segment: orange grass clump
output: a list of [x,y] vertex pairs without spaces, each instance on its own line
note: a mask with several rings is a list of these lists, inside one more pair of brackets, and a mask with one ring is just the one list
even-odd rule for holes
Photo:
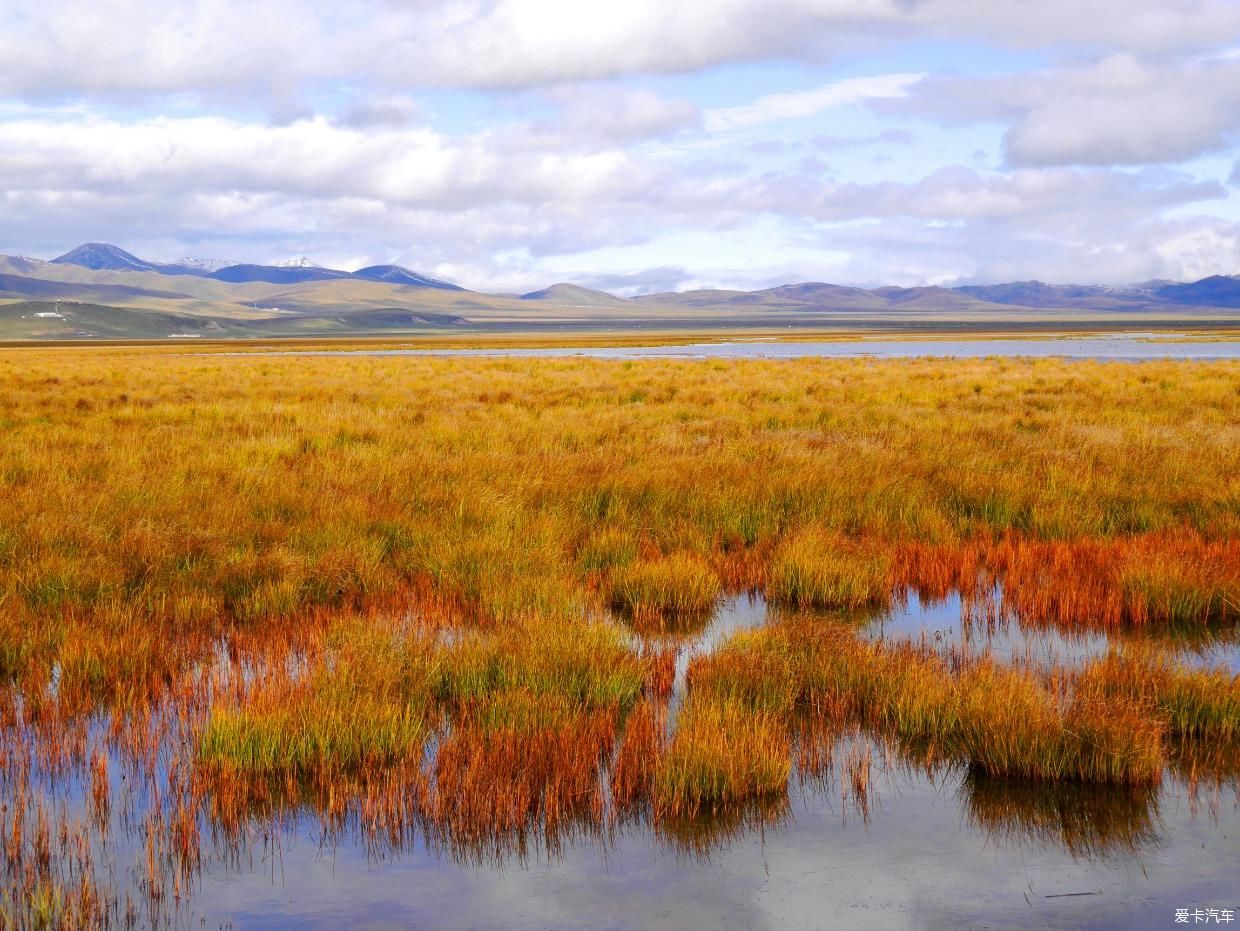
[[1035,623],[1115,627],[1122,624],[1143,625],[1154,623],[1202,623],[1240,617],[1240,539],[1208,541],[1193,533],[1147,535],[1114,539],[1084,539],[1048,542],[1009,537],[985,551],[985,560],[1003,585],[1003,608],[1010,614]]
[[660,760],[654,780],[654,805],[657,816],[692,816],[704,808],[717,809],[757,796],[782,794],[785,790],[791,772],[790,739],[785,723],[776,716],[757,711],[733,701],[712,701],[696,702],[691,699],[678,718],[675,734],[665,756]]
[[657,559],[633,561],[613,569],[610,581],[611,599],[613,606],[637,615],[652,615],[658,617],[666,614],[679,615],[708,613],[716,605],[720,592],[720,582],[715,572],[705,560],[690,554],[679,553]]
[[795,708],[820,711],[836,719],[852,720],[899,739],[908,748],[934,758],[959,758],[993,775],[1143,784],[1160,778],[1164,762],[1162,725],[1127,699],[1083,694],[1075,699],[1056,692],[1029,673],[1000,667],[989,661],[976,662],[953,674],[942,659],[907,646],[893,647],[860,642],[849,630],[795,617],[784,623],[735,638],[714,654],[695,662],[689,683],[694,700],[752,708],[755,714],[773,713],[786,721]]
[[892,562],[890,553],[881,545],[848,540],[838,535],[811,532],[795,535],[776,551],[769,571],[767,594],[774,602],[802,608],[853,609],[884,605],[890,602],[893,593]]
[[456,843],[465,847],[514,841],[521,847],[528,832],[540,827],[547,843],[553,844],[561,830],[576,821],[596,823],[602,819],[603,801],[599,791],[599,771],[615,737],[615,714],[609,711],[586,711],[558,696],[506,690],[492,694],[468,710],[439,749],[435,764],[435,793],[430,815]]
[[1187,668],[1167,656],[1133,646],[1112,650],[1105,657],[1090,664],[1080,675],[1078,688],[1082,693],[1110,698],[1116,696],[1140,702],[1165,722],[1170,731],[1178,736],[1215,741],[1233,741],[1240,737],[1240,677],[1225,669],[1199,670]]

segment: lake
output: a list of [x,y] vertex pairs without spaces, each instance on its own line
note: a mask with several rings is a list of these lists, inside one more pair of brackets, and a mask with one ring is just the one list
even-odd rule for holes
[[505,358],[586,358],[628,360],[653,359],[771,359],[876,357],[893,358],[946,357],[950,358],[1025,357],[1132,361],[1155,360],[1191,360],[1204,361],[1240,359],[1240,341],[1216,341],[1168,338],[1154,334],[1118,334],[1101,336],[1071,336],[1048,338],[991,338],[911,339],[863,338],[856,340],[783,341],[775,340],[735,340],[674,345],[583,347],[420,349],[359,349],[286,352],[272,349],[271,354],[292,355],[420,356]]

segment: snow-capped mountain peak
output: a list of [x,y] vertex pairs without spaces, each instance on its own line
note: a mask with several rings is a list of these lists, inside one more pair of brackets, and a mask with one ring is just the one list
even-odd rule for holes
[[193,257],[184,257],[171,264],[209,273],[238,264],[234,261],[224,259]]

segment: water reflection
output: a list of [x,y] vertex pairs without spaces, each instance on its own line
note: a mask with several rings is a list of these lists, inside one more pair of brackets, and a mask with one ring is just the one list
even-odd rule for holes
[[1061,849],[1074,859],[1136,855],[1157,845],[1162,824],[1159,808],[1160,789],[1156,786],[1124,786],[1069,782],[1037,782],[1015,779],[993,779],[970,769],[957,792],[970,825],[998,843],[1017,846],[1033,844],[1044,848]]
[[710,653],[736,633],[759,627],[768,622],[769,608],[763,596],[753,592],[725,597],[713,613],[701,613],[643,616],[622,616],[621,620],[633,631],[641,648],[648,650],[675,650],[674,676],[670,699],[670,726],[683,699],[688,668],[694,658]]
[[1105,655],[1112,644],[1131,643],[1154,647],[1167,652],[1189,667],[1206,669],[1222,667],[1240,675],[1240,623],[1191,624],[1184,622],[1105,630],[1040,623],[1034,618],[1016,618],[993,606],[1001,603],[1001,596],[986,604],[970,605],[955,592],[940,600],[924,599],[911,589],[889,609],[863,621],[859,632],[869,640],[892,642],[912,642],[945,656],[975,657],[989,656],[1001,662],[1015,663],[1034,668],[1078,668]]
[[796,821],[788,796],[750,798],[744,802],[693,815],[663,819],[653,825],[654,836],[677,856],[707,862],[740,841],[755,836],[761,841],[770,830],[796,830]]
[[[354,785],[272,784],[240,811],[220,812],[208,796],[188,827],[161,828],[183,816],[185,797],[167,789],[181,778],[155,757],[136,761],[131,749],[172,743],[168,726],[152,719],[146,725],[160,740],[120,741],[111,721],[82,722],[79,734],[30,731],[13,738],[6,759],[27,761],[0,772],[0,837],[11,837],[19,797],[31,825],[36,811],[69,813],[68,845],[83,843],[110,865],[112,884],[140,900],[160,869],[171,926],[339,926],[362,923],[449,926],[571,927],[594,923],[604,912],[626,927],[713,925],[741,916],[749,926],[779,926],[814,914],[830,927],[863,916],[865,926],[996,924],[1084,927],[1090,917],[1055,898],[1080,874],[1101,891],[1091,921],[1142,927],[1129,902],[1146,902],[1163,920],[1174,906],[1235,894],[1228,882],[1240,872],[1239,750],[1234,746],[1171,745],[1167,775],[1158,786],[1130,787],[990,778],[828,723],[801,722],[794,736],[794,770],[787,792],[682,818],[655,819],[647,803],[621,808],[610,793],[618,752],[604,745],[584,747],[582,781],[569,785],[528,753],[530,777],[520,791],[545,794],[553,776],[568,790],[558,801],[557,817],[506,822],[443,815],[457,795],[439,769],[440,753],[454,738],[443,721],[418,771],[384,771]],[[1018,662],[1080,663],[1108,648],[1108,635],[978,619],[955,595],[935,603],[912,595],[891,610],[850,619],[860,635]],[[715,650],[735,633],[779,620],[760,598],[743,595],[726,600],[715,614],[652,624],[629,621],[637,644],[676,652],[669,720],[683,694],[690,659]],[[1202,664],[1237,660],[1235,628],[1206,631],[1151,629],[1110,634],[1110,640],[1143,638]],[[82,746],[106,743],[105,771],[117,789],[111,809],[92,815],[90,779],[68,766],[56,740]],[[150,837],[184,837],[184,846],[148,852]],[[634,712],[613,737],[622,742]]]

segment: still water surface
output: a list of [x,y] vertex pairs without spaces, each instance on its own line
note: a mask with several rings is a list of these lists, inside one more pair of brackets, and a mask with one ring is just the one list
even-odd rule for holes
[[1198,341],[1187,338],[1169,339],[1152,334],[1116,334],[1112,335],[1046,338],[1012,338],[906,339],[864,338],[859,340],[817,341],[738,340],[675,345],[590,347],[340,350],[272,353],[283,355],[413,356],[512,358],[587,358],[629,360],[648,359],[766,359],[882,357],[886,358],[947,357],[955,358],[1016,357],[1059,357],[1073,359],[1132,361],[1168,359],[1205,361],[1240,359],[1240,341]]
[[[248,856],[206,856],[202,883],[186,914],[188,926],[248,928],[429,927],[458,928],[1042,928],[1173,929],[1176,908],[1240,908],[1240,807],[1233,784],[1204,781],[1195,789],[1172,773],[1153,791],[1069,785],[1046,786],[979,780],[958,769],[927,775],[875,749],[875,792],[866,818],[835,781],[792,787],[790,806],[741,825],[704,822],[669,836],[639,824],[619,828],[615,836],[578,836],[551,855],[544,850],[478,860],[417,840],[398,852],[368,853],[349,833],[327,842],[315,818],[293,818],[266,837],[258,827]],[[992,653],[998,660],[1076,662],[1105,651],[1107,637],[969,623],[957,598],[925,605],[914,596],[888,612],[854,619],[867,638],[926,640],[940,648]],[[732,598],[697,628],[668,634],[680,644],[679,689],[689,657],[714,649],[734,632],[765,623],[768,609],[760,599]],[[1166,645],[1195,665],[1223,665],[1240,672],[1240,636],[1233,628]]]

